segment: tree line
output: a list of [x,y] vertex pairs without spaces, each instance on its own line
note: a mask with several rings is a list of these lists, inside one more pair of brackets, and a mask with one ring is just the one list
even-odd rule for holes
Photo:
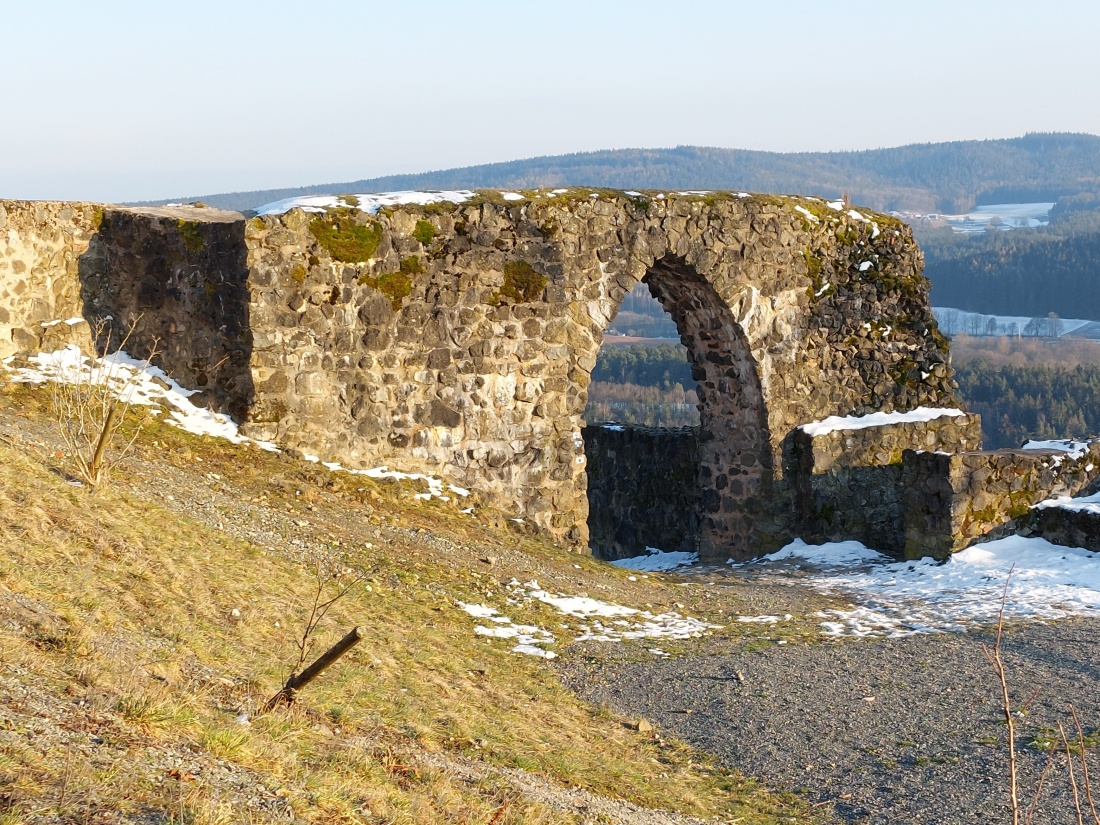
[[621,149],[541,157],[429,172],[283,189],[200,195],[198,200],[225,209],[248,209],[291,196],[345,192],[380,192],[413,189],[501,188],[506,189],[570,186],[589,186],[628,189],[717,189],[771,193],[800,193],[832,198],[848,193],[855,204],[882,211],[897,210],[962,213],[979,203],[1051,201],[1082,192],[1100,192],[1096,171],[1100,166],[1100,136],[1051,132],[1010,139],[917,144],[865,151],[785,153],[684,145],[669,149]]
[[664,427],[693,426],[699,423],[697,394],[686,349],[682,345],[667,344],[657,346],[635,345],[605,346],[600,350],[592,376],[584,419],[590,423],[606,421]]
[[1044,317],[1052,312],[1067,318],[1100,319],[1100,210],[1068,211],[1064,218],[1045,227],[967,234],[956,233],[949,229],[918,229],[917,237],[926,258],[925,273],[932,283],[931,300],[935,306],[951,307],[980,313]]
[[682,389],[695,387],[687,352],[683,346],[678,344],[664,344],[656,346],[635,345],[615,346],[604,346],[600,351],[592,375],[592,381],[655,387],[667,391],[678,385]]
[[1027,439],[1082,438],[1100,433],[1100,365],[1090,364],[1069,368],[1046,366],[994,366],[981,358],[972,362],[956,366],[955,373],[960,395],[970,410],[982,416],[984,444],[987,449],[1018,447]]
[[[1027,439],[1081,438],[1100,433],[1100,364],[1083,364],[1071,367],[1046,365],[997,365],[982,357],[954,367],[960,398],[969,409],[982,415],[985,448],[1019,447]],[[594,370],[585,417],[590,422],[610,420],[654,426],[682,426],[698,424],[697,398],[686,351],[682,346],[664,345],[656,347],[636,346],[603,347]]]

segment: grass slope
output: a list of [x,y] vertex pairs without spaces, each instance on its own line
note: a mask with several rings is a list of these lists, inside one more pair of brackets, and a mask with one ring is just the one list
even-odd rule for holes
[[[725,602],[657,575],[630,581],[628,572],[557,549],[489,515],[475,520],[442,502],[416,503],[402,485],[379,484],[243,447],[190,436],[147,418],[136,456],[98,493],[68,483],[65,458],[51,440],[47,393],[9,385],[0,392],[0,689],[0,822],[247,822],[450,823],[653,822],[624,803],[743,824],[818,821],[805,805],[732,772],[696,750],[580,700],[562,687],[549,663],[509,652],[510,642],[477,636],[457,600],[503,604],[501,581],[538,577],[544,587],[657,609],[674,605],[720,621],[742,606],[735,593]],[[353,626],[363,627],[367,639],[305,691],[293,708],[255,717],[255,710],[285,680],[315,588],[317,560],[367,579],[334,606],[321,627],[316,654]],[[535,607],[511,611],[512,618],[548,625],[561,617]],[[727,642],[751,646],[758,627],[733,625]],[[645,655],[642,644],[620,648],[619,655]],[[242,711],[254,714],[248,725],[236,720]]]

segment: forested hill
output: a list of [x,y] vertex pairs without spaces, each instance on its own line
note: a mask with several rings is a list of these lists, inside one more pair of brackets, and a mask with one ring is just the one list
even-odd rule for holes
[[1100,211],[1074,213],[1063,220],[1054,220],[1048,227],[969,234],[952,233],[948,228],[933,232],[918,229],[917,236],[926,257],[925,273],[932,282],[931,300],[934,305],[992,314],[1041,316],[1053,311],[1062,317],[1100,319]]
[[785,153],[691,146],[662,149],[623,149],[543,157],[430,172],[293,188],[194,196],[169,200],[200,201],[221,208],[245,210],[279,199],[306,194],[464,188],[530,188],[572,185],[635,189],[727,189],[760,192],[814,194],[832,198],[848,193],[854,203],[882,211],[899,210],[960,213],[979,203],[1018,201],[1054,201],[1064,196],[1083,192],[1100,194],[1100,137],[1085,134],[1045,133],[1010,139],[919,144],[855,152]]

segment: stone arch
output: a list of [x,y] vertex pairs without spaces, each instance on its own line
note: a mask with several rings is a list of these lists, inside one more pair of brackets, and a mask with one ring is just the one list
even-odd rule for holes
[[[693,485],[693,491],[670,491],[671,496],[694,507],[695,512],[682,514],[684,529],[695,531],[690,547],[706,558],[751,556],[764,543],[757,533],[757,522],[772,486],[773,458],[766,405],[757,365],[746,336],[728,304],[694,265],[669,252],[646,267],[641,279],[674,319],[690,360],[700,402],[700,425],[695,433],[670,436],[650,433],[647,439],[634,434],[601,436],[628,441],[644,449],[692,450],[693,479],[682,478],[682,455],[677,455],[677,483]],[[608,316],[613,318],[625,294],[618,284],[607,291],[613,303]]]
[[[84,285],[86,306],[117,318],[145,309],[145,335],[161,337],[180,329],[181,348],[162,354],[163,367],[179,377],[193,375],[196,329],[216,351],[241,353],[237,381],[218,385],[226,403],[241,407],[242,433],[359,468],[389,466],[436,475],[559,541],[588,545],[584,405],[603,331],[629,288],[646,278],[680,317],[708,399],[705,468],[693,476],[709,507],[696,506],[709,536],[699,547],[708,562],[773,549],[799,527],[801,500],[792,482],[802,466],[793,442],[801,424],[826,417],[955,405],[947,347],[931,315],[919,252],[907,227],[892,218],[808,198],[713,192],[622,192],[570,189],[518,194],[483,191],[455,203],[401,204],[374,212],[339,207],[335,216],[301,209],[254,218],[184,209],[126,210],[73,204],[50,214],[79,251],[94,233],[103,241],[80,265],[102,258],[119,263]],[[152,306],[140,296],[164,291],[155,261],[187,252],[206,263],[214,253],[210,222],[232,226],[233,279],[246,303],[226,302],[211,278],[181,281],[175,302]],[[0,222],[26,237],[7,256],[36,245],[43,206],[0,202]],[[335,231],[348,216],[378,242],[352,260],[314,231],[316,222]],[[41,328],[34,309],[8,300],[11,333]],[[180,222],[202,224],[207,243],[200,254],[180,246]],[[83,214],[81,228],[65,226],[73,206]],[[214,327],[200,309],[218,301]],[[196,309],[181,318],[176,303]]]
[[747,547],[760,544],[754,525],[761,510],[762,497],[770,492],[773,464],[767,412],[757,364],[742,328],[715,289],[691,264],[667,255],[650,267],[643,279],[673,317],[692,363],[700,400],[700,425],[698,438],[700,551],[704,557],[716,557],[725,552],[733,556],[745,556]]

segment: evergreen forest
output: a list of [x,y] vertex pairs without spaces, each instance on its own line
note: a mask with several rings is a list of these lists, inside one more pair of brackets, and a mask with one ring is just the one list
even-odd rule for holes
[[972,234],[957,233],[948,228],[931,230],[918,227],[915,233],[926,258],[925,273],[932,283],[931,298],[933,305],[989,314],[1041,317],[1053,312],[1062,317],[1100,320],[1100,210],[1062,209],[1055,207],[1049,226],[1007,231],[995,230]]
[[[1067,363],[1055,353],[1046,359],[1024,352],[1029,364],[999,363],[996,354],[980,354],[955,365],[960,399],[969,410],[982,415],[985,449],[1017,447],[1028,439],[1080,438],[1100,434],[1100,345],[1085,341],[1071,351],[1078,362],[1082,351],[1093,349],[1094,363]],[[686,350],[678,344],[654,346],[636,345],[603,346],[593,373],[585,419],[590,423],[613,421],[654,426],[681,426],[698,424],[697,400]],[[1042,347],[1042,342],[1021,342],[1021,346]]]

